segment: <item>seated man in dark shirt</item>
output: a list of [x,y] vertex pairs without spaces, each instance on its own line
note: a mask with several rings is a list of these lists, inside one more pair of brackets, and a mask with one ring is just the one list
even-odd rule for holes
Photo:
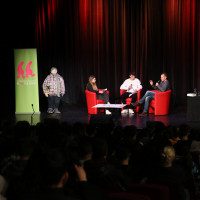
[[[136,103],[134,103],[131,105],[138,107],[136,106],[141,106],[139,105],[144,104],[144,108],[142,114],[141,112],[140,116],[147,116],[147,112],[149,107],[150,100],[153,100],[155,96],[155,92],[151,91],[147,91],[143,97]],[[155,90],[159,90],[159,92],[164,92],[170,89],[169,85],[169,81],[167,79],[167,75],[166,73],[162,73],[161,76],[161,82],[158,83],[158,82],[154,85],[153,86],[153,82],[154,81],[150,80],[150,84]]]

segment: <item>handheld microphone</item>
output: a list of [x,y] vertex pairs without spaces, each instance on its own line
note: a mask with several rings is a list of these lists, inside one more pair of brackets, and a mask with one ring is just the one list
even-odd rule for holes
[[33,112],[31,116],[31,125],[33,125],[33,116],[35,112],[33,105],[34,104],[30,104],[32,105]]
[[[129,86],[127,91],[129,91],[132,88],[132,84]],[[131,86],[131,87],[130,86]],[[129,88],[130,87],[130,88]]]
[[158,80],[157,82],[159,85],[160,81],[160,80]]

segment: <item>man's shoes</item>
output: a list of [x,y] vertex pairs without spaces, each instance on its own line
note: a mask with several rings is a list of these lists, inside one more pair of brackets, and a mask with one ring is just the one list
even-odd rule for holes
[[143,117],[147,116],[147,112],[142,112],[142,113],[138,115],[142,117]]
[[129,114],[134,114],[134,113],[133,109],[129,109]]
[[121,112],[121,114],[127,114],[128,113],[128,109],[123,109]]
[[61,112],[56,108],[55,110],[54,108],[54,113],[56,114],[60,114]]
[[108,110],[106,108],[105,113],[107,115],[113,114]]
[[139,107],[141,104],[138,102],[134,102],[136,103],[131,103],[133,107]]
[[51,114],[54,113],[53,109],[52,108],[48,108],[47,113]]

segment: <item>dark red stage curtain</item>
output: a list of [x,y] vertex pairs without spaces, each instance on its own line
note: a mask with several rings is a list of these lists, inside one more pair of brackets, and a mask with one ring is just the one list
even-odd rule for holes
[[172,85],[176,90],[177,98],[179,102],[185,102],[186,98],[186,92],[191,91],[195,88],[199,88],[197,89],[200,90],[200,38],[200,1],[196,0],[170,0],[166,1],[163,1],[163,50],[164,48],[163,57],[163,65],[170,71],[171,79],[173,80]]
[[162,72],[167,72],[173,91],[173,102],[179,104],[186,103],[186,93],[196,88],[200,89],[199,73],[200,61],[200,1],[196,0],[123,0],[42,0],[38,5],[36,13],[36,42],[38,50],[39,69],[40,77],[40,85],[52,66],[57,66],[60,74],[64,77],[66,84],[66,94],[64,98],[65,102],[77,104],[85,102],[85,96],[84,91],[89,75],[94,74],[97,78],[97,83],[99,88],[108,88],[112,99],[119,97],[119,88],[122,83],[128,76],[129,71],[135,71],[138,78],[141,80],[144,90],[149,89],[149,79],[158,80]]

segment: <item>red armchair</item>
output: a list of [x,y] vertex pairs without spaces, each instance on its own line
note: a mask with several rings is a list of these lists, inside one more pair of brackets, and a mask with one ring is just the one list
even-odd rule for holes
[[152,184],[148,183],[142,184],[138,183],[140,184],[135,183],[135,184],[130,185],[127,191],[127,192],[132,193],[136,193],[149,196],[151,200],[170,200],[170,191],[168,187],[164,185]]
[[148,112],[150,113],[154,113],[156,115],[167,115],[169,111],[169,106],[171,94],[172,91],[170,90],[163,92],[159,92],[157,91],[159,90],[153,90],[151,91],[156,92],[158,93],[155,93],[155,97],[154,100],[151,100],[149,105],[149,109]]
[[[137,93],[137,98],[136,102],[137,102],[141,99],[141,95],[142,89],[140,89]],[[132,98],[127,98],[126,100],[126,104],[129,105],[131,104]],[[125,90],[121,89],[120,92],[120,96],[128,90]],[[138,106],[135,110],[137,111],[135,112],[139,112],[139,108],[140,109]],[[122,108],[122,110],[123,110],[123,109]]]
[[[96,114],[98,113],[98,109],[96,108],[94,108],[92,107],[98,104],[104,104],[104,101],[102,100],[97,99],[96,94],[96,93],[88,91],[89,90],[85,90],[86,98],[88,113],[91,114]],[[99,89],[99,91],[102,91],[102,89]],[[105,91],[108,93],[109,95],[109,91]]]
[[108,199],[111,200],[150,200],[150,197],[146,196],[148,195],[138,194],[123,192],[117,192],[115,193],[109,193],[108,195]]

